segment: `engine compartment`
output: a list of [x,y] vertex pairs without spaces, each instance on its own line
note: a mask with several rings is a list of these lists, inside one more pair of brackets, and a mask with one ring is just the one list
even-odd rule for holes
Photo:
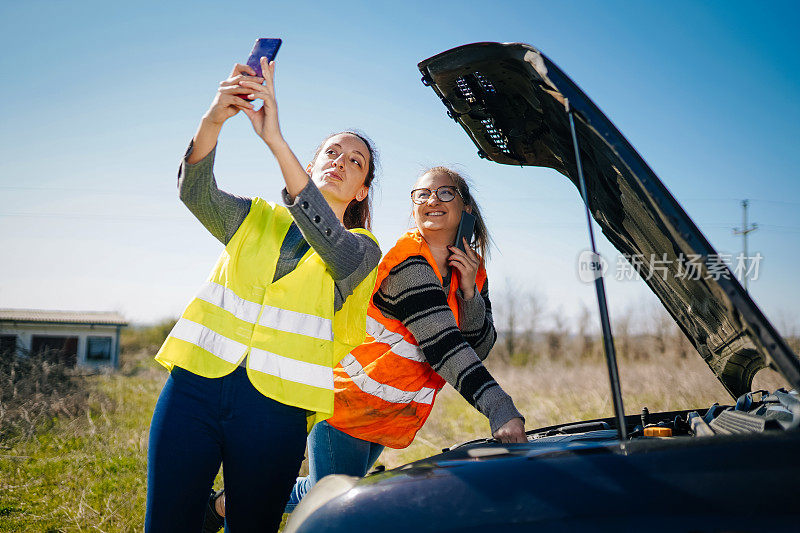
[[[705,410],[686,410],[652,413],[645,406],[640,415],[625,415],[628,441],[642,439],[680,437],[705,437],[717,435],[747,434],[793,430],[800,427],[800,397],[796,390],[788,391],[782,388],[771,393],[761,390],[745,393],[738,398],[735,405],[722,405],[715,403]],[[614,417],[546,427],[526,432],[530,443],[611,442],[617,440],[618,434]],[[477,439],[446,448],[444,452],[470,445],[485,443],[497,443],[496,439]]]
[[[667,418],[662,414],[650,415],[645,406],[642,411],[640,423],[630,428],[629,439],[653,436],[693,436],[702,437],[706,436],[757,433],[774,430],[783,431],[797,428],[800,424],[800,400],[796,391],[789,392],[784,389],[779,389],[772,393],[762,390],[745,393],[738,398],[734,406],[723,406],[716,403],[711,406],[702,414],[697,411],[686,411]],[[663,431],[648,431],[658,429]]]

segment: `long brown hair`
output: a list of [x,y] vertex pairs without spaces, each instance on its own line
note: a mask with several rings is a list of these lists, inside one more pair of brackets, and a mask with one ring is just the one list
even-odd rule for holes
[[347,207],[343,216],[343,224],[347,229],[360,228],[371,229],[371,216],[373,191],[372,183],[376,176],[377,161],[378,155],[373,143],[365,134],[350,130],[347,130],[331,134],[324,139],[317,148],[311,162],[315,162],[326,142],[333,137],[337,135],[346,134],[352,135],[360,139],[367,147],[369,153],[368,164],[368,170],[363,184],[369,189],[367,197],[360,201],[353,199]]
[[430,173],[443,174],[447,176],[452,180],[454,185],[458,190],[464,202],[465,207],[470,206],[472,215],[476,218],[473,240],[471,244],[475,245],[481,257],[485,259],[490,255],[490,248],[491,238],[486,225],[479,206],[470,191],[470,186],[468,180],[461,174],[447,167],[442,166],[438,166],[429,169],[422,173],[422,175]]

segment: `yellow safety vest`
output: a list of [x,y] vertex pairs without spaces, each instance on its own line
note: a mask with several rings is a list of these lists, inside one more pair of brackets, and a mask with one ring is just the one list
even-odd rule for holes
[[[170,370],[176,365],[203,377],[218,378],[233,372],[245,356],[249,355],[246,366],[249,380],[262,394],[279,402],[308,410],[308,428],[332,415],[334,402],[333,367],[351,350],[365,340],[367,304],[375,285],[377,267],[360,283],[338,311],[334,313],[334,281],[321,257],[310,247],[293,271],[273,282],[281,244],[293,220],[287,208],[254,197],[249,213],[220,256],[207,281],[187,307],[156,356],[157,361]],[[375,238],[368,230],[358,228],[351,231]]]

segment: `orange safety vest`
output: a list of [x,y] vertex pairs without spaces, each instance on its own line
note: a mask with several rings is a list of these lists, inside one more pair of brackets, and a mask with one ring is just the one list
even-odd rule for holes
[[[394,448],[404,448],[409,445],[430,414],[437,394],[446,381],[436,373],[426,360],[413,335],[400,321],[383,316],[370,298],[367,314],[367,335],[365,341],[349,353],[334,370],[334,415],[327,420],[330,425],[354,437]],[[378,267],[376,290],[394,267],[411,256],[422,256],[428,261],[441,283],[442,277],[428,245],[416,229],[406,232],[384,257]],[[459,315],[456,294],[458,288],[457,271],[454,270],[447,299],[448,305],[459,325]],[[482,289],[487,278],[482,261],[476,279],[478,291]]]

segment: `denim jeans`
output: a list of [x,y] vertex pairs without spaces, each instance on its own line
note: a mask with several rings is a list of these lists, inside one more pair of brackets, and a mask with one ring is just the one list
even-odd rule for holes
[[[331,474],[342,474],[361,477],[365,476],[377,459],[384,448],[382,445],[353,437],[335,428],[324,421],[315,425],[308,437],[309,475],[305,477],[298,477],[284,512],[290,513],[305,495],[322,478]],[[229,501],[226,495],[226,503]]]
[[226,494],[226,532],[277,530],[303,458],[306,439],[306,411],[267,398],[254,388],[241,366],[223,378],[205,378],[175,366],[161,393],[151,420],[148,455],[148,485],[145,530],[149,532],[201,532],[205,508],[214,479],[222,463]]

